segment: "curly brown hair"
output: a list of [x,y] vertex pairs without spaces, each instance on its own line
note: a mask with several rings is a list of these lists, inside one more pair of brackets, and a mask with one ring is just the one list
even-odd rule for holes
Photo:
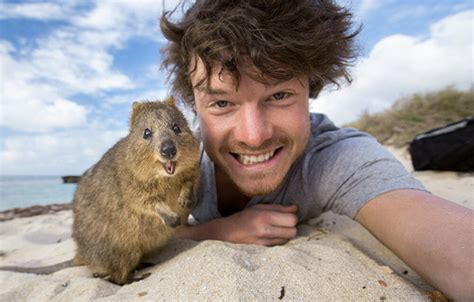
[[176,98],[190,105],[194,102],[193,90],[190,75],[195,69],[197,58],[201,59],[207,71],[206,76],[196,86],[203,85],[211,75],[214,66],[221,66],[221,71],[226,70],[232,72],[237,82],[245,64],[252,63],[259,72],[253,78],[268,85],[271,81],[284,81],[301,76],[309,76],[309,86],[310,97],[315,98],[324,86],[331,83],[338,85],[341,78],[351,83],[351,78],[347,69],[354,61],[356,57],[355,37],[360,31],[360,27],[353,30],[352,15],[346,8],[340,7],[329,0],[198,0],[186,12],[181,21],[173,23],[170,19],[174,12],[164,12],[160,24],[164,36],[169,40],[169,44],[162,51],[164,55],[163,66],[169,70],[169,79],[172,79],[172,91]]

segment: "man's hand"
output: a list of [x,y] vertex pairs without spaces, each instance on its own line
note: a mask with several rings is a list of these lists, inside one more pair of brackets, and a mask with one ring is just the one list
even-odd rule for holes
[[286,206],[271,204],[257,204],[228,217],[217,219],[201,225],[185,227],[179,228],[178,237],[183,238],[198,240],[212,239],[238,243],[257,244],[269,246],[284,244],[289,240],[295,237],[297,232],[296,226],[297,222],[297,205]]
[[296,214],[297,210],[297,205],[285,206],[273,204],[258,204],[226,218],[225,231],[223,240],[238,243],[242,243],[257,244],[269,246],[284,244],[289,240],[295,237],[297,232],[296,228],[297,220]]

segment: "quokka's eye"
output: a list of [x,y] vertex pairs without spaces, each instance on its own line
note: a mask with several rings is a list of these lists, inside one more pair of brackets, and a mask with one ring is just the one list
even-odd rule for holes
[[144,139],[149,139],[152,135],[152,131],[150,129],[146,128],[144,131],[143,136]]
[[180,127],[176,124],[174,124],[172,129],[174,129],[172,130],[176,133],[174,134],[177,134],[181,133],[181,131]]

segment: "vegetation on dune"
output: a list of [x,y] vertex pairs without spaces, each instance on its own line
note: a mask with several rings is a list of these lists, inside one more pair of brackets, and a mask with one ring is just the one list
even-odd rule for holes
[[366,132],[376,137],[378,141],[384,144],[401,147],[413,140],[416,135],[427,131],[474,115],[474,86],[471,86],[470,90],[466,91],[460,91],[450,87],[437,92],[422,94],[415,94],[410,97],[401,99],[394,104],[391,108],[380,113],[370,114],[366,112],[356,121],[345,126],[356,128]]

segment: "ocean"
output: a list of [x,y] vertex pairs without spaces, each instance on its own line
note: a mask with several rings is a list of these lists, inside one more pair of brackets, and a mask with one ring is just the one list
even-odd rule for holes
[[64,184],[62,180],[61,176],[12,176],[0,175],[0,211],[7,210],[13,208],[22,207],[20,208],[36,205],[45,205],[57,203],[64,203],[71,202],[76,188],[76,184]]

